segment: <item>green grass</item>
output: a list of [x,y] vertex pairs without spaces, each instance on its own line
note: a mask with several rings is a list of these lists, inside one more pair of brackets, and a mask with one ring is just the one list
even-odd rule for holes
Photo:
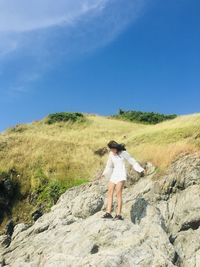
[[53,180],[46,180],[46,181],[43,185],[38,188],[37,188],[36,192],[38,195],[37,200],[36,202],[37,206],[43,205],[47,209],[48,209],[53,205],[56,203],[60,196],[62,194],[68,189],[72,187],[80,185],[88,182],[88,180],[84,179],[73,179],[66,181],[65,179],[61,180],[51,179]]

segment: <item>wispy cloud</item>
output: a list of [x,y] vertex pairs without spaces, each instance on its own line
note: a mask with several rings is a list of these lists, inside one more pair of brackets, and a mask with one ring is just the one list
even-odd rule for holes
[[17,0],[19,1],[11,0],[0,0],[0,31],[24,32],[44,28],[51,27],[55,25],[68,24],[72,23],[77,18],[86,13],[98,9],[102,9],[108,0],[56,0],[58,1],[50,0],[28,0]]
[[[0,48],[1,78],[5,73],[10,71],[10,66],[17,65],[18,62],[24,62],[12,74],[12,81],[9,81],[8,88],[18,88],[16,91],[23,93],[24,84],[37,80],[44,71],[62,61],[67,61],[81,54],[90,52],[111,42],[132,21],[137,18],[144,4],[148,0],[46,0],[17,0],[0,0]],[[33,79],[26,79],[32,76],[36,77]]]

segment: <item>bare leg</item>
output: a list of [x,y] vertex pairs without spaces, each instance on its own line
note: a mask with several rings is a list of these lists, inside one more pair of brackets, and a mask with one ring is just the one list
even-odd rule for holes
[[121,215],[122,205],[122,192],[124,185],[124,181],[120,181],[120,182],[116,184],[116,188],[117,202],[117,215]]
[[108,186],[108,190],[107,205],[107,212],[110,213],[111,213],[112,209],[113,197],[114,190],[115,188],[115,184],[111,182],[109,182]]

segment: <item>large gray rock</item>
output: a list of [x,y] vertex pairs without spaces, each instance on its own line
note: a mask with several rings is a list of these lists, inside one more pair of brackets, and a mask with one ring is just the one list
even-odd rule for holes
[[29,226],[23,223],[19,223],[21,224],[17,224],[14,228],[14,231],[12,235],[12,239],[13,241],[18,234],[19,236],[19,232],[20,234],[21,232],[26,230],[26,228],[27,230]]
[[[124,221],[117,221],[102,219],[102,215],[105,211],[107,199],[107,180],[101,180],[67,190],[60,198],[56,205],[52,207],[50,212],[42,215],[30,228],[23,224],[15,226],[10,246],[6,247],[6,236],[1,237],[1,250],[0,266],[15,267],[55,267],[59,266],[68,267],[119,267],[171,267],[175,266],[188,267],[200,267],[200,227],[200,185],[199,181],[200,175],[200,154],[195,154],[190,156],[186,156],[173,163],[166,175],[159,180],[154,181],[152,171],[149,175],[134,181],[125,188],[123,194],[123,209]],[[116,198],[114,198],[114,210],[116,206]]]

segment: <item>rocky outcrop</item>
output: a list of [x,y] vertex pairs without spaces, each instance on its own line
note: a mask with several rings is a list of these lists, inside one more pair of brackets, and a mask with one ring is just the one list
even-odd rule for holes
[[[31,226],[23,224],[16,225],[9,244],[7,243],[6,236],[1,236],[0,241],[0,266],[13,267],[69,267],[87,267],[91,266],[106,267],[116,267],[120,266],[127,267],[171,267],[175,266],[186,267],[196,267],[200,266],[200,175],[200,153],[192,155],[187,155],[173,163],[166,175],[158,180],[153,179],[152,171],[146,176],[139,179],[137,175],[130,178],[131,183],[127,183],[123,193],[123,209],[124,221],[115,221],[101,218],[106,206],[107,180],[98,180],[88,184],[69,189],[61,196],[56,205],[52,207],[50,212],[43,215]],[[147,167],[152,170],[152,166]]]
[[5,216],[9,216],[11,213],[12,207],[17,198],[19,198],[19,186],[16,180],[17,173],[13,168],[6,173],[5,172],[1,173],[0,174],[0,224],[2,223]]

